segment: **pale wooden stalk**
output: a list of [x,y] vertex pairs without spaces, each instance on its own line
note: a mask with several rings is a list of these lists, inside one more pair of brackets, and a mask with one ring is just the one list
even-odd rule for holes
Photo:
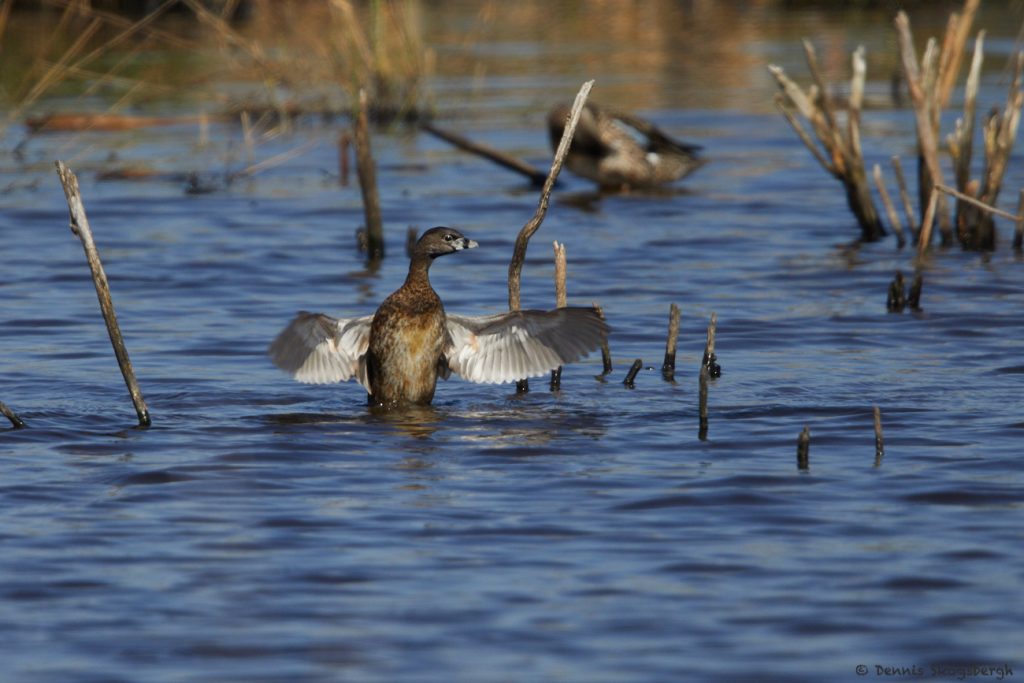
[[[902,66],[913,105],[916,120],[919,152],[924,172],[920,174],[921,180],[919,191],[921,197],[927,196],[931,202],[931,189],[935,183],[943,184],[942,170],[938,160],[938,147],[936,131],[934,124],[936,120],[931,94],[925,90],[927,76],[934,92],[934,48],[926,52],[927,58],[924,63],[927,72],[923,75],[915,54],[909,20],[905,12],[901,11],[896,16],[895,22]],[[949,224],[948,209],[943,201],[941,209],[945,219],[940,219],[940,223]],[[930,41],[930,45],[934,45],[934,41]]]
[[[523,226],[516,238],[508,271],[508,298],[510,311],[520,310],[521,277],[529,240],[539,228],[546,214],[550,200],[550,196],[575,132],[582,109],[595,81],[591,80],[584,83],[576,97],[561,139],[554,156],[550,170],[542,188],[538,206],[533,217]],[[528,391],[528,381],[522,378],[517,384],[517,392],[522,393]]]
[[151,422],[150,415],[139,386],[119,327],[111,296],[108,282],[95,244],[82,201],[77,178],[73,172],[61,161],[57,161],[56,165],[66,198],[70,216],[70,228],[82,243],[95,287],[104,319],[116,358],[128,389],[141,426],[149,426]]
[[930,244],[936,209],[940,193],[937,187],[932,187],[931,196],[926,209],[919,232],[918,241],[918,249],[919,257],[923,258]]
[[[567,306],[567,261],[565,245],[555,241],[553,244],[555,268],[554,273],[556,297],[556,307],[563,308]],[[550,387],[552,391],[557,391],[560,387],[562,368],[560,365],[559,367],[551,371]]]
[[517,235],[508,271],[508,298],[510,310],[520,310],[520,293],[522,268],[524,264],[529,240],[539,228],[547,212],[551,193],[567,153],[578,123],[581,111],[594,84],[592,80],[584,83],[576,97],[568,121],[557,149],[549,172],[542,189],[538,205],[534,215],[523,227]]
[[[850,104],[845,131],[838,125],[833,104],[821,75],[813,45],[807,39],[803,43],[808,66],[814,83],[805,91],[785,74],[784,70],[774,64],[767,67],[782,91],[776,99],[776,104],[800,139],[824,168],[844,185],[848,204],[860,224],[864,241],[873,241],[884,235],[884,230],[873,202],[863,160],[860,139],[860,115],[866,70],[863,48],[856,49],[852,59],[853,69]],[[814,141],[785,104],[787,100],[810,125],[818,141]]]
[[905,239],[902,225],[897,211],[891,199],[883,179],[881,167],[878,163],[873,166],[873,175],[876,186],[890,221],[891,227],[896,235],[899,249],[905,245]]
[[965,0],[964,7],[960,13],[951,15],[951,20],[947,28],[947,37],[944,41],[942,60],[940,67],[940,76],[937,88],[938,101],[941,106],[945,106],[948,102],[955,84],[961,65],[964,53],[964,49],[977,12],[980,6],[981,0]]
[[989,214],[1003,217],[1014,221],[1018,221],[1019,215],[1007,212],[984,202],[978,198],[969,194],[961,192],[951,187],[943,185],[936,185],[934,189],[938,191],[952,196]]
[[918,232],[918,220],[909,194],[905,177],[899,157],[895,155],[891,157],[891,161],[896,179],[902,204],[912,236],[916,239]]

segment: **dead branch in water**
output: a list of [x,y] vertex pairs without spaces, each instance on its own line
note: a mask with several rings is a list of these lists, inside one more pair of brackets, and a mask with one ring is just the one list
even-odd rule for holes
[[4,403],[0,400],[0,413],[10,421],[14,429],[21,429],[27,426],[25,422],[12,410]]
[[668,334],[666,342],[666,349],[662,369],[662,375],[665,380],[670,382],[674,381],[674,376],[676,360],[677,343],[681,314],[678,305],[671,303],[670,308]]
[[547,176],[543,171],[524,161],[490,146],[482,143],[475,142],[454,132],[442,129],[428,122],[424,122],[419,124],[421,129],[463,150],[479,156],[527,177],[534,186],[542,186]]
[[[866,71],[863,47],[859,47],[852,55],[853,74],[851,82],[851,93],[845,129],[841,127],[835,115],[835,106],[820,73],[813,45],[805,39],[804,44],[806,60],[814,82],[806,91],[789,78],[781,67],[773,64],[768,67],[782,91],[775,99],[776,104],[799,137],[825,170],[841,182],[845,188],[848,205],[859,222],[864,241],[874,241],[882,237],[885,233],[872,199],[865,169],[860,140],[860,116]],[[793,114],[791,108],[799,112],[810,125],[817,138],[817,144],[811,137]]]
[[[576,97],[560,143],[557,149],[549,172],[542,189],[538,205],[534,215],[523,227],[517,235],[508,271],[508,291],[509,309],[513,311],[520,310],[520,296],[522,268],[524,264],[529,240],[539,228],[547,212],[551,193],[566,156],[582,110],[594,82],[591,80],[584,83]],[[517,382],[517,393],[528,392],[528,382],[524,379]]]
[[368,121],[368,98],[364,89],[359,91],[359,107],[356,121],[354,139],[356,150],[357,171],[363,202],[366,225],[367,252],[369,260],[380,260],[385,253],[379,197],[376,179],[376,169],[372,154]]
[[110,293],[109,286],[91,231],[81,198],[77,177],[62,161],[57,161],[56,165],[68,204],[70,216],[70,228],[82,243],[91,272],[102,312],[116,357],[136,411],[140,426],[149,426],[151,422],[149,412],[136,379],[117,320]]

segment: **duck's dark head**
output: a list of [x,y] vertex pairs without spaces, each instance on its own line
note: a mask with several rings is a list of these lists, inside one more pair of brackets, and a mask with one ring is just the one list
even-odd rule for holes
[[434,227],[424,233],[417,242],[413,251],[414,256],[420,255],[432,258],[466,249],[478,247],[478,242],[467,238],[457,229],[446,227]]

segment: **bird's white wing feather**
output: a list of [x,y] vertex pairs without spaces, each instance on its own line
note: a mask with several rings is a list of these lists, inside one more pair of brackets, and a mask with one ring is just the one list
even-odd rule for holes
[[548,311],[530,310],[475,317],[448,314],[447,323],[450,341],[444,352],[450,369],[467,380],[480,383],[502,383],[542,375],[562,365],[577,361],[598,347],[607,334],[607,327],[594,308],[572,307]]
[[365,357],[368,346],[371,316],[352,319],[338,319],[322,314],[300,312],[270,345],[268,352],[273,362],[300,382],[317,384],[339,382],[355,377],[360,384],[367,388]]

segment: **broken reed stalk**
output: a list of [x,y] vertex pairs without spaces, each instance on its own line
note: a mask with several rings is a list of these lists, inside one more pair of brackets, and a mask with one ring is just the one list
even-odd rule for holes
[[809,428],[806,424],[798,437],[797,450],[797,465],[799,470],[809,470],[809,456],[810,434]]
[[943,185],[936,185],[935,189],[940,192],[948,194],[989,214],[996,215],[1012,220],[1016,222],[1019,218],[1019,214],[1013,214],[997,208],[979,199],[961,192],[951,187]]
[[873,177],[878,191],[890,221],[891,226],[897,238],[898,247],[903,248],[906,242],[901,222],[898,214],[886,187],[883,178],[880,164],[875,164],[873,168]]
[[149,412],[135,376],[116,317],[107,279],[95,244],[81,198],[77,177],[62,161],[57,161],[56,165],[68,205],[70,216],[70,229],[79,239],[83,246],[108,332],[118,363],[128,389],[141,426],[149,426],[151,422]]
[[930,244],[935,214],[940,194],[939,190],[933,186],[931,192],[930,198],[923,216],[918,238],[918,257],[923,258]]
[[[600,345],[602,356],[602,372],[597,379],[602,379],[613,371],[612,360],[608,343],[606,338],[603,338]],[[599,318],[603,321],[605,318],[602,307],[594,302],[593,306]]]
[[[1014,75],[1003,110],[993,112],[983,126],[985,157],[985,171],[980,182],[979,200],[994,207],[998,199],[1004,176],[1016,138],[1022,109],[1024,105],[1024,93],[1021,88],[1024,68],[1024,52],[1018,52],[1014,64]],[[990,213],[973,224],[968,223],[958,234],[963,245],[971,249],[994,250],[995,242],[994,222]]]
[[[523,227],[517,235],[508,271],[508,293],[509,309],[513,311],[520,310],[521,277],[529,240],[539,228],[547,212],[551,193],[566,156],[578,123],[581,112],[595,81],[591,80],[584,83],[575,99],[569,118],[542,189],[537,208],[534,215]],[[517,393],[528,392],[528,381],[522,378],[517,384]]]
[[698,436],[699,440],[704,441],[707,439],[708,427],[708,395],[709,371],[707,366],[702,366],[699,375],[699,423]]
[[[556,241],[553,243],[555,267],[554,275],[555,279],[556,301],[556,307],[563,308],[567,306],[567,265],[565,245]],[[560,387],[560,383],[562,371],[562,367],[561,366],[551,371],[550,387],[551,391],[557,391]]]
[[[846,191],[847,203],[859,223],[864,241],[875,241],[884,236],[885,232],[872,199],[865,169],[860,140],[860,112],[862,104],[866,69],[863,46],[854,51],[852,61],[851,93],[845,128],[840,126],[835,115],[835,106],[820,72],[814,47],[808,40],[804,40],[805,57],[814,83],[805,90],[788,77],[782,68],[776,65],[769,65],[768,69],[778,83],[781,93],[776,95],[775,103],[801,140],[825,170],[842,183]],[[817,139],[816,143],[789,108],[795,109],[810,125]]]
[[487,145],[475,142],[456,133],[439,128],[428,122],[424,122],[419,125],[422,130],[463,150],[477,155],[527,177],[534,186],[540,186],[545,182],[547,175],[529,163]]
[[913,240],[917,239],[919,229],[919,225],[915,211],[908,191],[905,177],[899,157],[895,155],[891,157],[891,161],[896,179],[902,204]]
[[[915,112],[919,159],[919,199],[922,207],[932,202],[931,189],[936,184],[945,184],[938,158],[939,124],[941,111],[947,102],[958,73],[969,31],[979,0],[966,0],[963,15],[951,15],[941,50],[934,39],[930,39],[920,64],[915,53],[909,19],[905,12],[899,11],[894,21],[903,71]],[[939,197],[937,206],[939,225],[943,246],[952,244],[953,234],[948,204],[943,197]],[[969,163],[968,157],[963,163]]]
[[368,120],[368,98],[365,90],[360,89],[359,94],[354,139],[356,150],[356,159],[357,173],[362,196],[366,223],[367,254],[369,260],[382,259],[385,253],[379,195],[376,180],[376,171],[372,153]]
[[10,421],[14,429],[26,428],[26,423],[12,410],[4,403],[0,400],[0,413]]
[[880,467],[884,455],[884,441],[882,428],[880,407],[874,405],[873,410],[874,433],[875,439],[875,454],[874,467]]
[[663,378],[667,381],[674,381],[674,375],[676,362],[677,342],[679,330],[681,312],[677,304],[673,303],[670,306],[669,323],[665,354],[662,369]]
[[639,358],[634,361],[623,382],[624,385],[629,388],[634,388],[635,379],[643,364],[642,359]]
[[717,326],[717,314],[712,311],[707,330],[706,343],[704,353],[701,364],[702,368],[707,368],[710,378],[718,378],[721,374],[721,368],[717,362],[717,357],[715,353],[715,341]]

